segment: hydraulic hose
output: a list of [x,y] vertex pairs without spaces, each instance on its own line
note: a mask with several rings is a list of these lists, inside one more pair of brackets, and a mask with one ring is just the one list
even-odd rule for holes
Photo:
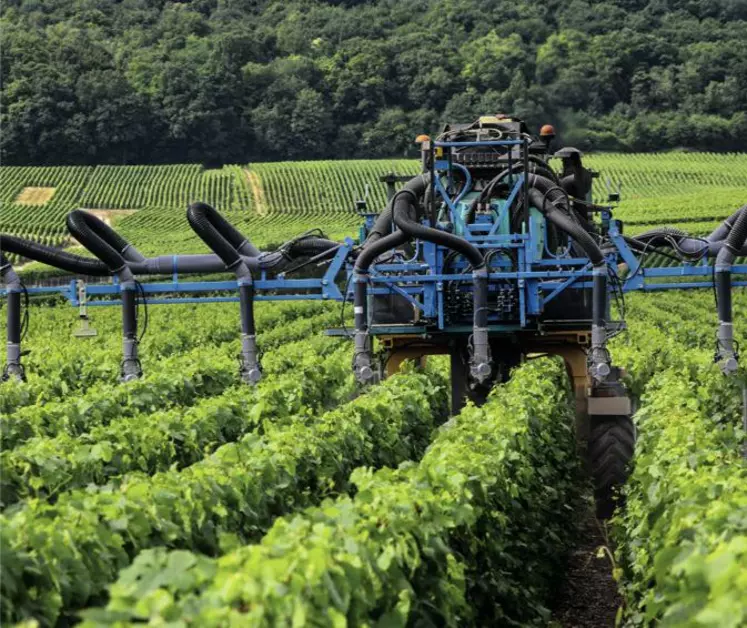
[[[583,250],[593,265],[592,310],[592,320],[591,349],[589,359],[589,372],[598,383],[604,381],[611,372],[610,357],[606,347],[606,315],[608,302],[607,285],[607,269],[605,257],[600,247],[591,234],[571,218],[572,209],[568,206],[566,194],[550,180],[534,174],[529,180],[529,199],[532,205],[541,211],[546,218],[562,231],[568,234]],[[558,193],[552,198],[555,189]]]
[[64,252],[45,245],[29,241],[13,236],[2,234],[0,238],[0,250],[29,258],[72,273],[93,276],[107,276],[111,274],[110,269],[102,261]]
[[741,209],[722,247],[717,256],[715,266],[715,284],[719,321],[719,329],[717,333],[717,343],[716,360],[725,374],[730,374],[738,369],[736,344],[734,339],[733,328],[731,282],[731,271],[734,261],[742,250],[747,240],[747,205]]
[[[397,192],[388,205],[387,209],[380,215],[356,260],[353,277],[355,330],[355,350],[353,364],[356,377],[360,382],[365,383],[373,378],[371,347],[368,335],[367,292],[368,273],[371,265],[382,254],[404,244],[410,240],[408,233],[401,229],[390,233],[393,214],[397,211],[408,213],[413,211],[413,207],[424,194],[427,186],[427,177],[419,175],[405,184],[401,190]],[[374,231],[379,224],[380,231]]]
[[488,279],[486,263],[479,249],[465,239],[444,231],[425,226],[411,216],[411,207],[417,207],[427,184],[427,178],[421,175],[411,180],[400,192],[393,205],[393,218],[396,225],[404,233],[412,239],[418,239],[445,247],[464,256],[473,268],[473,352],[470,369],[472,377],[480,384],[488,380],[492,372],[487,324],[487,308]]
[[67,215],[67,226],[70,233],[75,238],[98,258],[105,263],[112,273],[117,273],[123,270],[127,264],[122,252],[129,247],[128,243],[112,229],[93,215],[81,210],[74,210]]
[[[188,221],[196,233],[220,258],[228,270],[232,270],[236,273],[239,289],[241,320],[241,352],[239,356],[240,372],[243,381],[250,384],[255,384],[261,379],[261,370],[258,359],[259,354],[256,343],[256,332],[254,328],[254,289],[251,271],[237,249],[242,247],[246,249],[248,241],[213,208],[205,203],[197,202],[190,205],[187,211]],[[252,247],[254,253],[251,257],[256,258],[260,252]]]
[[[567,206],[566,197],[562,194],[555,200],[550,198],[552,190],[557,188],[553,182],[541,176],[533,175],[529,181],[529,199],[532,205],[542,212],[547,218],[561,230],[569,235],[579,244],[595,267],[605,265],[605,259],[600,247],[590,233],[570,217],[571,208]],[[564,205],[562,210],[558,204]]]
[[418,239],[440,245],[460,253],[467,259],[474,269],[483,268],[485,264],[484,258],[478,249],[465,239],[447,232],[423,225],[410,216],[410,205],[415,204],[424,193],[427,182],[424,176],[420,175],[413,179],[400,191],[400,195],[393,205],[393,218],[396,225],[401,230],[411,239]]

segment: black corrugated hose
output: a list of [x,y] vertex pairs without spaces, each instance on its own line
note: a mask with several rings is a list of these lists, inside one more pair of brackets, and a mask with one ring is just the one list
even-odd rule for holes
[[[205,203],[195,202],[188,207],[187,218],[190,225],[197,234],[221,259],[228,269],[233,269],[241,263],[241,257],[239,253],[229,240],[229,237],[236,239],[235,235],[236,231],[215,209]],[[225,229],[227,224],[231,230]],[[240,236],[241,241],[246,240]]]
[[67,226],[69,231],[77,240],[97,257],[104,262],[111,272],[116,273],[126,267],[126,262],[122,252],[130,246],[123,238],[101,220],[82,210],[74,210],[67,215]]
[[744,207],[738,216],[716,259],[715,270],[715,284],[717,296],[717,304],[720,322],[732,323],[731,282],[731,267],[734,261],[741,251],[747,239],[747,207]]
[[[109,276],[111,272],[107,265],[101,261],[64,252],[45,245],[29,241],[13,236],[0,234],[0,251],[16,254],[73,273],[94,276]],[[0,265],[8,262],[0,262]]]

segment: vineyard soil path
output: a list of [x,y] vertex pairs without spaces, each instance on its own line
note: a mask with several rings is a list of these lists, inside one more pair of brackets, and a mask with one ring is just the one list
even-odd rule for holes
[[[602,523],[597,520],[591,507],[584,505],[578,510],[578,516],[583,519],[580,529],[577,545],[571,552],[568,559],[565,577],[559,584],[557,595],[554,601],[551,626],[555,628],[614,628],[617,611],[622,604],[622,599],[618,592],[612,573],[613,565],[608,552],[614,552]],[[599,548],[605,548],[603,555],[600,559],[597,555]]]
[[264,217],[267,213],[265,205],[264,192],[258,175],[246,167],[244,170],[251,188],[254,202],[254,208],[257,214]]

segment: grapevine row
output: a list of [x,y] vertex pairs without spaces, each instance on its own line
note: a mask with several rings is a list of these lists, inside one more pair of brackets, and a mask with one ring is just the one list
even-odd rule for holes
[[[167,469],[173,464],[184,466],[196,462],[220,444],[234,440],[246,429],[242,413],[249,401],[285,393],[284,380],[277,377],[301,361],[312,348],[316,358],[323,357],[338,346],[321,337],[319,341],[286,344],[275,351],[264,370],[270,381],[261,383],[258,392],[242,384],[231,386],[236,381],[235,362],[226,357],[203,369],[201,377],[209,381],[216,389],[193,387],[194,397],[177,399],[175,395],[165,395],[150,381],[147,387],[148,394],[164,398],[164,404],[157,410],[138,411],[142,405],[108,405],[107,412],[72,425],[66,421],[82,419],[78,414],[62,416],[53,435],[36,437],[11,450],[0,453],[0,497],[5,507],[30,495],[42,498],[91,483],[103,484],[111,477],[138,470],[149,474]],[[165,365],[167,377],[174,379],[178,372]]]
[[[496,390],[487,405],[479,409],[471,406],[439,431],[419,464],[377,471],[358,469],[351,478],[357,489],[355,498],[344,496],[293,516],[278,519],[260,544],[239,548],[214,562],[198,555],[146,552],[112,587],[109,607],[85,612],[90,627],[119,622],[170,621],[202,626],[357,625],[524,625],[547,618],[546,605],[571,532],[571,507],[577,497],[577,466],[571,416],[562,366],[554,361],[523,365],[509,384]],[[186,566],[178,582],[163,571],[174,562]],[[131,586],[141,575],[143,586]]]
[[[289,416],[280,408],[260,403],[247,410],[247,420],[256,426],[261,422],[266,435],[250,434],[237,443],[222,446],[212,456],[181,471],[164,472],[147,479],[134,476],[113,491],[64,493],[53,507],[29,501],[28,506],[3,522],[4,558],[12,566],[3,577],[4,618],[7,622],[35,615],[53,624],[61,614],[86,605],[143,548],[165,545],[215,552],[236,534],[245,539],[255,538],[268,527],[276,514],[319,500],[328,490],[346,490],[349,471],[359,464],[393,464],[416,455],[428,442],[433,421],[445,411],[446,400],[443,386],[434,386],[430,376],[416,375],[394,377],[378,388],[338,409],[313,418],[313,413],[340,392],[350,354],[337,354],[323,363],[309,359],[298,376],[287,382],[288,387],[308,391],[302,404],[308,408],[295,416]],[[37,592],[34,598],[26,594],[32,589]],[[17,586],[22,580],[33,587]]]
[[[63,345],[59,342],[60,331],[69,328],[72,311],[64,307],[44,312],[43,316],[31,316],[31,327],[28,346],[31,352],[26,361],[29,366],[29,382],[20,385],[12,382],[0,383],[0,421],[6,421],[4,416],[23,407],[58,400],[74,392],[86,389],[101,390],[104,398],[116,384],[120,355],[121,315],[114,307],[95,311],[94,321],[101,334],[96,338],[70,342]],[[238,343],[238,308],[224,304],[208,304],[196,307],[179,305],[159,309],[156,320],[160,327],[159,332],[147,335],[143,341],[143,359],[146,369],[157,364],[165,356],[204,346],[203,353],[210,347],[228,342]],[[294,303],[275,305],[260,304],[257,308],[257,323],[262,331],[263,347],[276,346],[287,337],[287,324],[297,319],[332,310],[317,303]],[[209,317],[211,325],[184,325],[185,317],[194,316],[200,311]],[[301,324],[301,334],[309,329],[309,321]],[[149,402],[156,405],[158,398],[153,396]],[[27,411],[33,414],[38,411],[32,408]],[[4,447],[10,446],[6,439]]]

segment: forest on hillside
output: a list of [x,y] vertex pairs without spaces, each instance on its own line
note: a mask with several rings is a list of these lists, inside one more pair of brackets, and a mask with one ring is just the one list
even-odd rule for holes
[[484,112],[511,112],[527,120],[531,127],[553,122],[567,142],[584,149],[649,151],[670,148],[730,151],[747,149],[747,3],[743,0],[427,0],[99,0],[4,0],[0,23],[2,36],[0,157],[5,164],[71,164],[196,162],[208,164],[272,160],[395,156],[413,154],[416,133],[436,131],[446,121],[467,121]]

